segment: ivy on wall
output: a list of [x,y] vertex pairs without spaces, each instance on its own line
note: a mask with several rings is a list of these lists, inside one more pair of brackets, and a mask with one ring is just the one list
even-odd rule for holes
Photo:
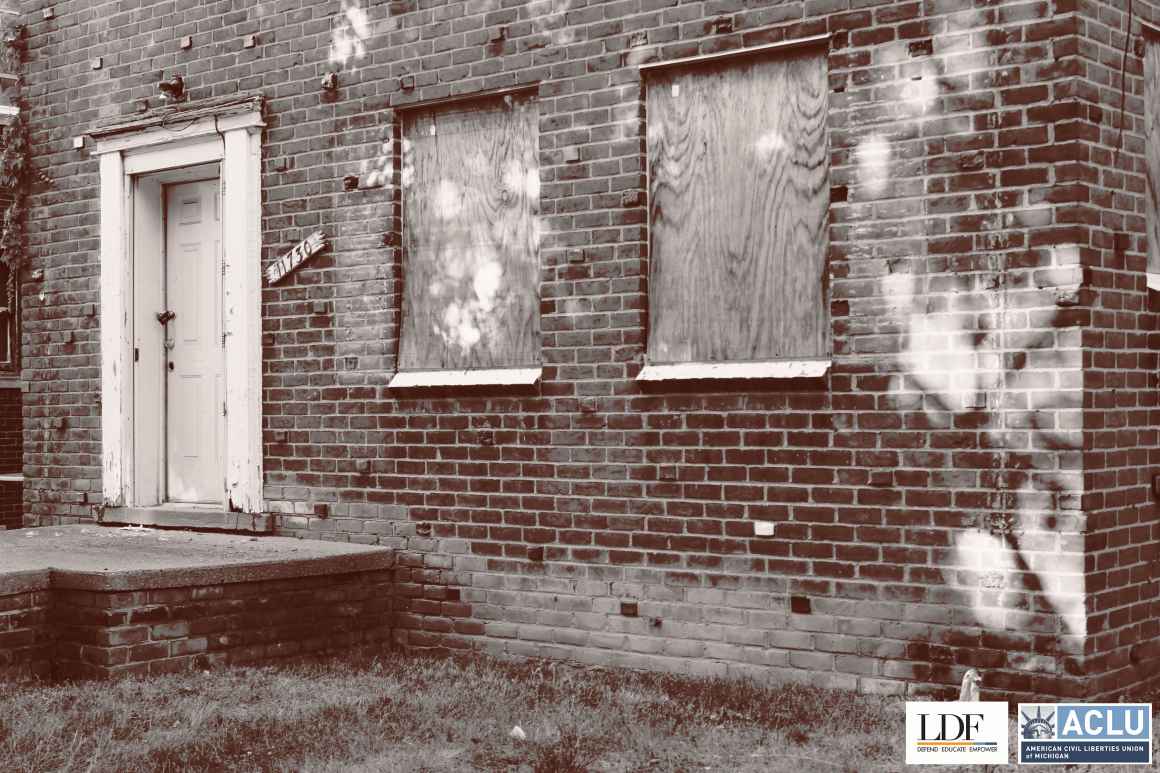
[[[27,110],[21,98],[21,83],[19,79],[15,84],[9,84],[8,95],[12,104],[20,109],[12,123],[0,130],[0,193],[2,193],[3,215],[0,221],[0,262],[6,269],[7,279],[2,306],[6,307],[9,313],[15,315],[17,307],[17,289],[27,248],[26,231],[27,195],[33,176],[33,168],[30,162]],[[0,72],[20,76],[26,51],[24,27],[16,26],[5,29],[0,50]]]

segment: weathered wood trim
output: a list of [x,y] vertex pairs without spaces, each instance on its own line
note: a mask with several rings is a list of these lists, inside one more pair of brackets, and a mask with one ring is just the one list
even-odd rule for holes
[[717,379],[736,379],[740,380],[821,378],[831,367],[831,359],[819,359],[743,362],[710,362],[646,365],[637,376],[635,380],[645,382]]
[[261,339],[261,136],[255,132],[236,130],[225,134],[225,160],[222,166],[223,203],[224,317],[226,398],[226,505],[228,510],[257,513],[264,509],[262,499],[261,393],[262,362]]
[[214,133],[179,142],[168,143],[159,147],[147,147],[135,149],[124,153],[125,174],[136,175],[155,170],[178,166],[183,167],[209,163],[220,161],[224,155],[222,138]]
[[[179,149],[181,144],[209,136],[221,137],[231,132],[242,130],[260,130],[264,125],[260,112],[223,117],[212,116],[180,121],[174,119],[172,124],[157,124],[140,128],[133,133],[93,134],[96,146],[93,152],[97,156],[112,152],[126,153],[142,149],[155,149],[170,144]],[[184,163],[202,163],[213,159],[204,157]],[[147,167],[147,163],[143,162],[139,166]]]
[[403,371],[396,373],[389,383],[387,388],[394,389],[437,387],[476,386],[531,386],[538,382],[542,375],[542,367],[530,367],[528,368],[506,368],[467,370],[447,370]]
[[103,498],[106,505],[124,505],[132,490],[132,312],[130,242],[128,236],[131,191],[127,189],[121,153],[112,153],[100,157],[100,227],[101,249],[100,277],[101,371],[102,376],[101,419],[103,478]]
[[639,65],[638,69],[642,75],[651,71],[692,64],[698,64],[761,54],[776,51],[781,51],[822,44],[828,42],[831,36],[828,32],[823,34],[794,39],[753,47],[712,53],[687,57],[666,61],[651,62]]
[[222,124],[219,128],[223,131],[240,127],[233,125],[227,127],[224,122],[229,119],[260,122],[264,100],[262,94],[236,94],[227,96],[163,106],[141,114],[119,117],[103,122],[88,133],[95,140],[104,140],[122,134],[138,135],[147,130],[158,128],[179,134],[192,135],[188,130],[200,125],[204,119],[208,119],[212,129],[215,120]]

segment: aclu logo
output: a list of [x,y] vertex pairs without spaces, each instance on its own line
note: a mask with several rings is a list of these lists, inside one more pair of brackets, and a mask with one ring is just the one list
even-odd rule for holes
[[906,764],[1006,764],[1008,760],[1008,707],[1006,702],[906,702]]
[[1024,764],[1058,764],[1077,763],[1131,764],[1150,765],[1152,761],[1152,722],[1151,704],[1019,704],[1019,763]]

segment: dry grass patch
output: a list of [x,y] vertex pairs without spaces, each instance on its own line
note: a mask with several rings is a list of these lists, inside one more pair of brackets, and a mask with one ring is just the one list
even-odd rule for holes
[[[508,663],[481,657],[457,659],[390,654],[309,665],[225,670],[143,680],[59,685],[7,684],[0,693],[0,771],[90,771],[521,771],[563,773],[586,771],[859,771],[901,769],[903,716],[902,701],[799,686],[766,687],[746,682],[694,679],[600,669],[577,670],[541,662]],[[508,733],[518,724],[527,739],[512,739]]]

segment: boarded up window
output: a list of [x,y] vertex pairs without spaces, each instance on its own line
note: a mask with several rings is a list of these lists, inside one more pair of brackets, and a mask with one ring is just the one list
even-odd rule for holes
[[825,283],[829,191],[826,122],[828,88],[824,50],[804,49],[769,58],[743,57],[656,70],[647,76],[647,105],[651,235],[649,358],[654,363],[702,362],[816,358],[827,356],[830,344]]
[[1146,204],[1148,256],[1147,271],[1151,273],[1160,273],[1160,39],[1149,35],[1146,40],[1146,49],[1144,65],[1145,99],[1145,148],[1147,172],[1146,188],[1147,200]]
[[539,275],[537,217],[539,209],[538,108],[533,95],[508,95],[475,102],[409,112],[404,115],[402,184],[404,249],[404,300],[399,362],[401,370],[479,369],[535,365],[540,362]]

